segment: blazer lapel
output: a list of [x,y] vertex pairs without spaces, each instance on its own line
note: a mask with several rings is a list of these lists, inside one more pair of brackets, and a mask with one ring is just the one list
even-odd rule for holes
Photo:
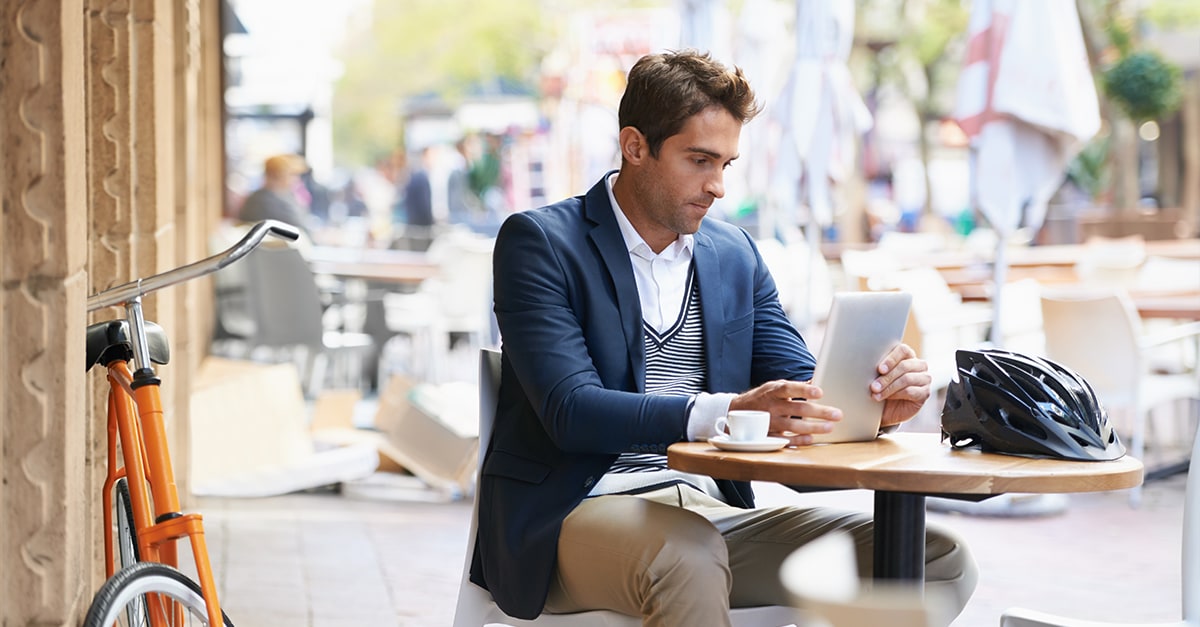
[[638,392],[645,392],[645,358],[642,334],[642,316],[637,288],[627,247],[613,213],[616,209],[610,203],[605,181],[611,172],[589,190],[585,197],[583,210],[585,217],[595,225],[589,233],[589,237],[597,248],[603,265],[612,281],[616,293],[622,332]]
[[722,362],[722,339],[724,335],[724,293],[721,277],[720,258],[712,241],[702,230],[695,233],[693,255],[696,277],[698,281],[702,314],[703,341],[709,382],[722,380],[721,366]]

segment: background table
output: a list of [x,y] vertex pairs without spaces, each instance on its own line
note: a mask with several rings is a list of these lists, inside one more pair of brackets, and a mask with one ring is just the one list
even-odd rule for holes
[[314,273],[327,274],[344,278],[401,284],[418,284],[427,279],[438,275],[441,267],[424,253],[385,249],[364,249],[345,247],[315,246],[305,251],[305,256]]
[[762,453],[741,453],[722,451],[705,442],[676,443],[668,448],[668,464],[671,468],[725,479],[775,482],[787,485],[829,488],[867,489],[875,491],[875,575],[876,579],[924,579],[925,496],[934,495],[978,500],[1009,492],[1036,493],[1065,493],[1115,490],[1139,486],[1144,478],[1142,462],[1128,456],[1109,462],[1076,462],[983,453],[972,449],[953,449],[935,433],[893,433],[869,442],[816,445]]

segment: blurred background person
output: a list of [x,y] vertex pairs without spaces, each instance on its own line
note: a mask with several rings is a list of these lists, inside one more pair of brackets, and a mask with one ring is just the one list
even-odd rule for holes
[[425,147],[420,151],[417,159],[409,162],[409,166],[395,205],[394,220],[399,227],[400,236],[396,241],[396,247],[407,250],[426,251],[433,238],[434,217],[433,212],[433,189],[430,177],[430,171],[432,167],[432,151],[430,147]]
[[309,233],[308,218],[296,194],[297,188],[301,186],[300,174],[308,170],[302,157],[292,154],[282,154],[271,157],[265,160],[262,186],[246,198],[242,205],[237,217],[241,222],[256,222],[269,219],[278,220],[295,226],[307,234]]
[[471,162],[468,150],[466,138],[461,138],[455,144],[455,150],[451,157],[450,169],[447,180],[447,200],[449,221],[453,224],[465,224],[473,227],[475,223],[480,221],[483,213],[481,200],[472,188],[470,178],[470,168]]

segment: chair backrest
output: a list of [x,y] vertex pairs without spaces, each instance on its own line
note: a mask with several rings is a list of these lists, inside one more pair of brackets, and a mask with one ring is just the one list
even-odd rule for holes
[[846,532],[837,531],[829,533],[796,550],[784,560],[781,569],[781,578],[795,605],[805,613],[805,617],[836,627],[887,625],[891,627],[931,627],[948,624],[954,615],[944,590],[933,589],[922,591],[919,584],[908,584],[877,582],[868,590],[861,588],[855,563],[853,540]]
[[[544,627],[638,627],[642,624],[639,618],[608,611],[595,611],[557,615],[545,614],[533,620],[524,620],[508,617],[497,607],[487,591],[469,581],[469,573],[478,526],[478,491],[479,481],[494,422],[501,375],[501,351],[483,347],[480,351],[479,384],[480,397],[478,454],[479,461],[465,557],[453,625],[457,627],[478,627],[498,625],[522,626],[537,625]],[[731,616],[735,627],[776,627],[793,623],[795,617],[792,608],[778,606],[733,609]]]
[[1103,403],[1128,406],[1135,402],[1135,394],[1143,375],[1143,360],[1139,343],[1141,320],[1124,292],[1110,291],[1043,293],[1041,299],[1047,357],[1074,370],[1089,382]]
[[311,269],[299,250],[294,248],[262,246],[247,256],[245,262],[247,297],[250,311],[255,323],[255,331],[251,343],[255,346],[280,347],[302,345],[318,350],[323,346],[322,308],[319,291]]

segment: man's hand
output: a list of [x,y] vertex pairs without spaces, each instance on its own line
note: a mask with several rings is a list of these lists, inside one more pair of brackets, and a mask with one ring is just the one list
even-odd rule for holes
[[889,352],[877,369],[880,375],[870,385],[870,391],[874,399],[884,401],[884,405],[881,428],[902,423],[914,417],[930,396],[932,379],[928,371],[928,365],[924,360],[917,358],[914,350],[906,344],[899,344]]
[[[828,433],[842,416],[840,409],[813,402],[823,396],[821,389],[809,382],[779,380],[769,382],[736,396],[729,406],[729,410],[744,409],[768,411],[771,415],[770,435],[788,438],[792,445],[807,445],[813,442],[813,434]],[[891,350],[877,368],[879,375],[870,385],[869,390],[873,398],[884,403],[881,427],[897,425],[914,417],[930,396],[932,379],[925,361],[917,358],[912,348],[904,344],[900,344]]]
[[769,382],[736,396],[730,404],[729,410],[743,409],[768,411],[771,415],[770,435],[789,438],[791,445],[807,445],[813,442],[812,434],[826,433],[832,430],[832,422],[840,420],[842,415],[840,410],[811,401],[822,396],[820,388],[807,382],[778,380]]

